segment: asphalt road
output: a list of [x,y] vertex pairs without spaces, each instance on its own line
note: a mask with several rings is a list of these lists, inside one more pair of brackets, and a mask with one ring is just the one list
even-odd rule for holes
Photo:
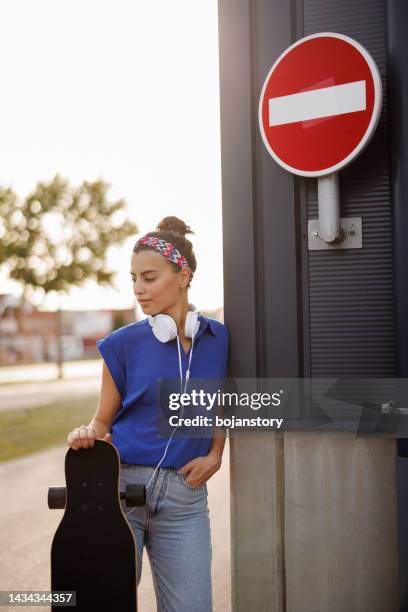
[[55,364],[33,364],[21,366],[0,367],[0,411],[29,408],[49,404],[57,404],[62,398],[81,399],[97,395],[100,391],[102,371],[102,360],[88,360],[88,361],[66,362],[63,367],[64,378],[57,379],[57,368]]
[[87,378],[81,379],[36,382],[32,382],[21,384],[16,383],[4,385],[0,385],[0,412],[4,411],[37,407],[48,404],[55,404],[55,405],[67,398],[70,400],[80,399],[84,399],[88,397],[96,397],[100,391],[101,381],[100,377]]

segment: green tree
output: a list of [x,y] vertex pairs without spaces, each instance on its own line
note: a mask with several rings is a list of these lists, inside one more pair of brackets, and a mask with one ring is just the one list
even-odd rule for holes
[[[138,227],[126,217],[124,199],[110,201],[107,196],[110,185],[101,179],[91,182],[85,181],[78,187],[72,187],[67,180],[57,174],[50,182],[39,182],[33,192],[23,199],[19,198],[11,188],[0,188],[0,266],[6,265],[9,277],[23,284],[23,301],[31,302],[35,293],[40,289],[44,299],[49,292],[54,291],[60,294],[91,279],[102,285],[112,286],[115,272],[109,269],[106,260],[106,254],[108,247],[122,243],[128,237],[138,232]],[[59,341],[59,370],[61,378],[61,345]]]

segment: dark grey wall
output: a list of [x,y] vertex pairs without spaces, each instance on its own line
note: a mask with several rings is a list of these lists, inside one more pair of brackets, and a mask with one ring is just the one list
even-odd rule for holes
[[293,39],[294,14],[287,0],[252,2],[248,0],[219,0],[222,167],[223,228],[224,242],[224,300],[225,320],[231,332],[231,374],[235,376],[297,376],[302,355],[300,343],[302,319],[299,315],[299,249],[296,238],[297,220],[293,177],[275,164],[261,143],[257,121],[257,106],[262,83],[272,62]]
[[[271,62],[293,39],[292,6],[285,0],[253,2],[249,0],[219,0],[221,129],[224,262],[224,306],[225,320],[230,332],[230,375],[238,377],[273,376],[297,376],[302,352],[299,346],[299,302],[298,271],[299,261],[296,238],[296,219],[293,178],[274,164],[261,144],[257,122],[257,106],[261,83]],[[232,608],[234,612],[268,609],[272,612],[280,612],[285,599],[284,593],[283,460],[283,440],[260,434],[232,437],[230,443],[232,594]]]
[[404,0],[387,0],[386,5],[386,34],[387,79],[390,96],[390,130],[389,135],[390,147],[391,191],[393,210],[394,270],[397,329],[397,372],[400,377],[408,377],[408,242],[407,238],[408,224],[408,44],[407,30],[408,26],[408,2]]
[[[335,376],[392,376],[396,374],[395,311],[392,260],[392,226],[388,145],[388,103],[385,54],[384,0],[304,0],[304,35],[325,31],[335,31],[355,38],[370,52],[379,67],[383,84],[383,110],[375,135],[364,152],[348,167],[340,172],[341,212],[342,217],[363,217],[363,248],[359,250],[313,251],[303,255],[308,258],[309,314],[310,345],[310,375],[314,377]],[[317,184],[315,180],[306,180],[308,218],[317,218]]]
[[[407,115],[408,101],[408,40],[407,35],[408,13],[408,3],[404,0],[387,0],[386,5],[386,37],[387,79],[389,92],[390,124],[389,140],[390,146],[391,190],[392,207],[394,255],[393,260],[395,295],[397,376],[408,378],[408,242],[407,238],[408,222],[408,119]],[[406,612],[408,608],[408,527],[406,518],[408,514],[408,438],[398,440],[397,475],[398,497],[398,521],[399,561],[401,608],[399,612]]]

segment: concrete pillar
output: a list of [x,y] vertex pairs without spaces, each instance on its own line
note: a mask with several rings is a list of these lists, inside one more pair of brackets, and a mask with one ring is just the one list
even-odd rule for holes
[[396,522],[396,484],[395,467],[396,439],[381,439],[377,437],[361,437],[333,432],[320,433],[306,432],[285,432],[284,437],[285,485],[285,546],[286,612],[355,612],[396,612],[398,608],[398,554]]

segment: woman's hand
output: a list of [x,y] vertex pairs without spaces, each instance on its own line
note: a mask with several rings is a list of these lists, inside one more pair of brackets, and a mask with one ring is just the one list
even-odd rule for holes
[[221,456],[217,453],[210,453],[208,455],[195,458],[177,470],[177,472],[184,475],[186,483],[193,487],[201,487],[214,473],[220,469],[221,465]]
[[94,447],[95,440],[99,437],[110,443],[112,438],[110,433],[107,433],[103,436],[95,427],[91,425],[86,426],[82,425],[78,428],[76,428],[69,433],[67,437],[67,444],[74,450],[86,449]]

